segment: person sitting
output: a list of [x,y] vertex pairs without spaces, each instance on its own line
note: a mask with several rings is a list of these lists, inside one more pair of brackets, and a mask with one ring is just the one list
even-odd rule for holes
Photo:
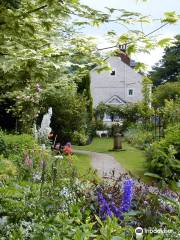
[[59,151],[61,146],[61,144],[60,143],[56,143],[54,147],[54,149]]
[[70,142],[67,142],[69,143],[65,143],[67,144],[65,145],[63,150],[64,152],[64,154],[68,155],[72,155],[72,147]]
[[51,131],[48,135],[49,143],[52,144],[51,150],[52,149],[53,149],[56,141],[57,135],[53,132]]
[[54,140],[54,133],[51,131],[48,135],[48,139],[50,140]]

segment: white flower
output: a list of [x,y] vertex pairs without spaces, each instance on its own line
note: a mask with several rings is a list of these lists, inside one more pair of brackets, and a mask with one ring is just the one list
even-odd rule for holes
[[30,99],[30,96],[26,96],[25,99],[28,100]]
[[45,144],[42,144],[41,146],[42,150],[46,150],[46,148]]
[[33,174],[33,180],[36,181],[40,181],[41,179],[41,174],[40,173],[37,173]]
[[7,216],[4,216],[0,218],[0,225],[8,224],[7,223],[7,219],[8,220]]
[[62,159],[65,158],[61,155],[57,155],[55,156],[54,157],[54,158],[58,159]]

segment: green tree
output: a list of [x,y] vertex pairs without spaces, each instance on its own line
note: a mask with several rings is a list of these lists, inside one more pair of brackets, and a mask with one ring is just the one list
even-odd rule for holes
[[170,82],[179,81],[180,79],[180,35],[177,35],[174,42],[173,46],[167,47],[163,56],[159,63],[158,63],[155,65],[150,73],[150,78],[152,79],[154,87],[155,86],[157,86],[165,82]]
[[22,1],[18,0],[0,0],[0,5],[2,5],[6,7],[7,8],[18,8],[20,6],[20,2]]
[[175,125],[175,124],[180,122],[180,98],[176,98],[178,99],[172,100],[174,99],[168,100],[166,98],[165,103],[163,108],[161,108],[161,113],[163,117],[164,121],[164,124],[166,128],[169,125]]
[[[0,90],[1,94],[0,98],[1,106],[5,112],[9,111],[18,121],[21,131],[29,131],[43,107],[41,99],[42,92],[46,90],[48,83],[56,86],[64,79],[71,78],[74,82],[80,81],[88,72],[90,68],[95,65],[103,65],[104,62],[97,53],[97,50],[92,38],[86,37],[79,33],[79,26],[93,25],[98,26],[102,24],[114,21],[119,24],[126,25],[139,22],[146,23],[150,19],[140,13],[129,12],[125,10],[107,9],[107,12],[100,12],[81,4],[79,0],[39,0],[35,1],[21,0],[17,8],[12,8],[14,1],[0,1]],[[117,47],[131,40],[131,42],[128,46],[127,52],[130,54],[136,51],[149,50],[162,43],[155,43],[141,31],[129,31],[121,36],[115,34],[113,37]],[[173,23],[178,20],[178,16],[174,13],[166,13],[162,21],[164,23]],[[7,108],[7,102],[11,102],[11,107]]]
[[106,114],[107,109],[107,105],[102,102],[100,103],[99,104],[96,108],[95,111],[96,118],[100,118],[100,120],[103,120],[104,116],[105,112]]
[[157,87],[153,93],[153,105],[156,107],[161,107],[165,105],[165,101],[170,100],[174,100],[178,98],[180,98],[180,82],[171,82],[173,83],[167,82],[169,83],[166,83]]
[[[41,1],[31,2],[22,0],[19,9],[10,9],[5,5],[0,4],[0,13],[1,11],[0,24],[1,31],[0,38],[0,60],[1,64],[0,69],[0,88],[1,94],[0,99],[1,109],[4,109],[2,113],[9,112],[8,116],[14,115],[18,122],[19,129],[22,131],[30,131],[33,123],[41,110],[41,90],[45,90],[48,83],[55,84],[68,76],[71,78],[82,78],[83,74],[87,74],[86,65],[84,64],[78,65],[78,59],[88,56],[88,65],[92,59],[93,63],[97,57],[93,52],[95,46],[88,39],[77,34],[71,23],[70,18],[71,12],[83,11],[78,7],[78,1]],[[69,68],[75,65],[77,69],[72,75]],[[11,103],[8,108],[6,104]]]

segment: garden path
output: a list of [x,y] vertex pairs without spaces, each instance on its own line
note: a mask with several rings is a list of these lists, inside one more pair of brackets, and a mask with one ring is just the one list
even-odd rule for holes
[[97,172],[100,177],[109,177],[113,175],[115,178],[119,177],[119,175],[126,172],[123,168],[116,160],[114,157],[108,154],[94,152],[92,151],[78,150],[74,150],[74,153],[87,154],[91,155],[91,158],[92,166]]

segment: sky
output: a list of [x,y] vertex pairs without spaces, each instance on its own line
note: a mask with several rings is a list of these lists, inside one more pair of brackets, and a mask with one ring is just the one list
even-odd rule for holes
[[[180,14],[180,0],[147,0],[147,2],[140,1],[134,0],[80,0],[80,2],[98,10],[105,11],[105,7],[114,8],[125,9],[129,11],[133,11],[142,13],[144,15],[150,15],[154,19],[158,19],[163,17],[163,13],[166,12],[174,11],[178,14]],[[84,28],[83,32],[89,36],[93,36],[97,38],[97,43],[99,48],[107,47],[108,46],[112,46],[112,43],[110,43],[105,39],[105,35],[107,31],[111,30],[115,30],[119,34],[125,33],[126,29],[114,23],[107,23],[109,24],[104,24],[100,27],[88,27]],[[137,61],[143,62],[148,65],[148,70],[150,70],[152,66],[160,60],[163,54],[163,49],[158,48],[150,53],[152,54],[137,54],[133,56],[133,59]],[[159,39],[165,37],[172,37],[180,33],[180,23],[173,25],[168,25],[157,32]],[[148,33],[160,26],[160,22],[158,21],[153,22],[153,23],[143,26],[144,33]],[[141,30],[140,24],[133,26],[137,29]]]

